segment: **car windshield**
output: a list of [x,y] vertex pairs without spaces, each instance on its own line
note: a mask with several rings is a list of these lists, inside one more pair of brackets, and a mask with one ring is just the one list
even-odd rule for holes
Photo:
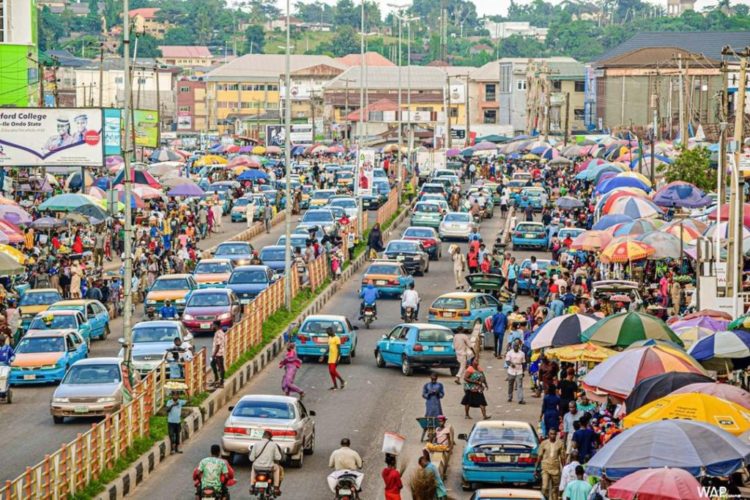
[[398,267],[394,266],[373,264],[367,270],[365,274],[392,275],[398,275],[399,271]]
[[175,326],[145,326],[147,327],[134,328],[132,334],[134,343],[163,342],[172,342],[174,338],[179,337],[179,328]]
[[309,211],[305,213],[302,222],[333,222],[333,216],[331,212],[319,211]]
[[33,292],[29,291],[22,295],[19,304],[21,306],[48,305],[52,304],[63,299],[58,292]]
[[208,307],[229,306],[229,296],[225,293],[199,293],[191,296],[186,305],[189,307]]
[[291,420],[295,418],[295,412],[292,404],[284,402],[268,401],[240,401],[235,407],[232,412],[232,416],[237,417],[264,419],[276,419]]
[[422,187],[422,191],[426,193],[440,193],[444,192],[445,188],[442,184],[438,185],[425,185]]
[[77,324],[75,315],[72,314],[68,315],[46,315],[34,318],[29,327],[30,330],[43,330],[66,329],[77,329]]
[[540,225],[530,224],[526,224],[522,223],[515,226],[515,231],[520,232],[537,232],[544,231],[544,226]]
[[418,252],[418,247],[417,243],[412,242],[398,241],[394,241],[387,244],[386,253],[397,252]]
[[334,194],[334,192],[324,191],[315,191],[311,196],[312,199],[323,199],[327,200],[331,198]]
[[338,172],[335,176],[339,179],[343,179],[348,180],[354,177],[352,172]]
[[[292,248],[296,247],[303,248],[306,246],[307,237],[300,237],[292,235],[290,239]],[[277,245],[285,245],[286,239],[285,235],[282,235],[277,242]]]
[[466,300],[462,298],[448,297],[441,297],[436,300],[432,305],[433,308],[446,309],[466,309]]
[[238,271],[234,271],[229,280],[229,284],[260,284],[268,282],[267,275],[264,270],[242,270]]
[[250,200],[246,198],[240,198],[234,201],[234,207],[241,207],[245,206],[249,204]]
[[355,200],[347,199],[339,199],[335,200],[332,200],[330,204],[333,206],[336,206],[344,208],[357,208],[357,204]]
[[[545,261],[537,260],[536,264],[537,264],[538,269],[543,270],[543,269],[547,269],[549,266],[549,261]],[[531,268],[531,261],[529,260],[524,260],[521,266],[523,269]]]
[[230,273],[232,269],[230,264],[225,262],[199,262],[196,266],[194,273],[197,274],[209,274]]
[[15,350],[16,354],[29,353],[47,353],[64,352],[64,337],[23,337],[20,341]]
[[435,213],[439,213],[440,209],[439,205],[432,203],[418,203],[415,208],[415,212]]
[[448,213],[443,220],[446,222],[463,222],[467,223],[470,222],[470,215],[467,213]]
[[376,178],[383,177],[387,177],[385,170],[381,169],[373,169],[373,177]]
[[214,255],[247,255],[251,253],[251,250],[248,245],[244,244],[222,244],[217,247]]
[[269,261],[285,261],[285,248],[275,248],[273,249],[263,249],[260,254],[260,258],[262,262]]
[[419,342],[452,342],[453,338],[453,334],[449,331],[441,329],[428,329],[424,330],[419,330],[417,340]]
[[434,237],[433,231],[429,229],[424,229],[410,228],[405,231],[404,236],[410,237],[423,238],[430,238]]
[[63,379],[62,384],[80,385],[89,384],[106,384],[119,383],[121,380],[121,371],[119,365],[115,364],[101,364],[99,365],[75,365],[71,367]]
[[312,319],[305,322],[299,330],[301,333],[318,334],[325,334],[328,327],[331,327],[336,334],[340,334],[345,331],[341,322],[336,320]]
[[536,440],[531,430],[526,427],[479,427],[474,430],[469,439],[469,445],[473,446],[485,444],[509,444],[526,446],[532,448],[537,445]]
[[182,290],[186,290],[190,288],[189,284],[187,279],[183,278],[177,279],[157,279],[151,289],[153,291],[161,291]]

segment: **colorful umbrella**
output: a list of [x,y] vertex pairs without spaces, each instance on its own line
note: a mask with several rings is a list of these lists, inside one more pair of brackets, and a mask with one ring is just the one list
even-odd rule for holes
[[656,191],[652,199],[657,205],[665,207],[675,207],[696,208],[710,205],[712,202],[711,198],[707,197],[704,192],[692,184],[682,181],[676,181],[670,183]]
[[[684,315],[682,318],[674,317],[667,321],[671,324],[677,321],[684,320],[689,320],[697,318],[705,317],[717,319],[721,320],[732,321],[732,316],[727,312],[709,309],[701,309],[701,310],[691,313]],[[728,329],[733,329],[731,322]]]
[[[160,183],[149,173],[145,170],[133,169],[131,172],[131,183],[138,184],[148,185],[157,189],[161,187]],[[113,185],[124,184],[124,168],[117,175],[112,183]]]
[[719,383],[712,380],[710,381],[692,383],[679,388],[672,392],[672,394],[694,393],[711,395],[731,402],[750,410],[750,392],[746,391],[740,387],[724,383]]
[[0,253],[0,276],[11,276],[20,274],[24,272],[24,267],[14,259],[8,255]]
[[[721,221],[725,221],[729,220],[730,210],[729,204],[723,204],[719,213],[718,212],[718,216]],[[750,226],[750,203],[745,203],[743,207],[743,225]],[[717,220],[717,209],[715,209],[708,214],[708,218],[711,220]]]
[[[728,222],[721,222],[717,224],[712,224],[703,234],[707,239],[712,239],[717,230],[721,238],[725,239],[729,239],[730,226]],[[742,240],[750,238],[750,230],[747,226],[743,226],[742,231]]]
[[608,206],[608,210],[601,212],[608,214],[623,214],[635,219],[661,216],[663,213],[662,209],[655,205],[652,201],[634,196],[624,197],[618,198]]
[[554,318],[542,324],[530,339],[530,345],[533,350],[549,347],[560,347],[580,343],[580,334],[589,327],[594,325],[598,321],[597,317],[581,314],[566,314]]
[[170,196],[193,197],[198,197],[203,196],[204,192],[201,188],[194,184],[182,184],[172,188],[167,194]]
[[212,154],[209,154],[202,157],[195,161],[193,165],[197,167],[202,167],[202,166],[218,164],[221,165],[226,165],[229,161],[224,157]]
[[664,224],[658,219],[637,219],[631,222],[622,224],[614,232],[614,236],[639,236],[645,233],[649,233],[657,230],[659,225]]
[[585,330],[581,335],[582,341],[590,341],[602,345],[612,347],[626,347],[639,340],[653,339],[670,341],[682,346],[681,340],[664,322],[652,315],[635,312],[625,312],[612,315],[600,320],[594,325]]
[[676,260],[681,257],[681,244],[678,238],[671,234],[658,231],[651,231],[637,237],[637,240],[650,246],[656,251],[648,257],[652,260],[672,259]]
[[701,484],[687,471],[677,468],[662,468],[658,469],[645,469],[637,471],[624,477],[608,487],[606,496],[612,500],[706,500],[706,496],[701,493]]
[[143,185],[136,185],[132,187],[132,192],[139,197],[144,200],[152,199],[156,199],[160,198],[164,196],[164,194],[161,190],[153,188],[149,186]]
[[254,154],[262,155],[266,153],[266,149],[264,146],[258,145],[253,147],[252,152]]
[[280,147],[272,145],[266,147],[266,153],[269,154],[279,155],[282,151]]
[[672,223],[662,227],[661,231],[682,239],[685,244],[692,244],[702,235],[706,228],[701,230],[699,225],[683,223],[684,224],[676,224]]
[[97,205],[99,200],[86,195],[70,193],[65,193],[63,194],[55,195],[48,199],[39,206],[39,211],[71,211],[86,205]]
[[728,330],[750,330],[750,315],[744,315],[746,316],[741,316],[736,319],[731,321],[725,329]]
[[688,372],[668,372],[643,379],[635,386],[625,401],[625,406],[628,413],[632,413],[639,408],[670,394],[676,390],[687,385],[698,383],[713,382],[711,378],[706,375]]
[[708,316],[696,316],[688,319],[684,318],[679,318],[675,321],[669,323],[670,327],[674,330],[691,327],[697,327],[708,330],[712,332],[736,329],[730,326],[730,320]]
[[631,177],[620,177],[621,174],[618,175],[597,186],[597,191],[601,194],[607,193],[615,189],[625,187],[632,187],[641,189],[648,192],[652,189],[639,179]]
[[679,327],[672,325],[673,330],[678,337],[682,340],[686,348],[689,348],[699,340],[714,334],[717,331],[698,326],[683,326]]
[[570,363],[581,362],[590,362],[599,363],[607,359],[618,352],[592,343],[583,343],[546,350],[545,354],[549,357],[555,358],[561,361]]
[[641,183],[651,189],[652,185],[650,180],[644,175],[638,172],[632,171],[626,171],[617,175],[617,178],[630,178],[638,180]]
[[580,208],[584,206],[583,202],[577,198],[569,196],[564,196],[556,199],[555,205],[559,208],[563,210],[571,210],[576,208]]
[[610,215],[605,215],[598,220],[592,227],[593,230],[603,230],[608,228],[614,225],[633,221],[635,219],[627,215],[619,214],[614,214]]
[[623,263],[631,262],[643,259],[655,253],[655,249],[647,244],[634,240],[628,239],[624,241],[611,241],[602,251],[600,257],[604,262]]
[[28,212],[19,206],[15,205],[0,205],[0,218],[7,220],[15,224],[28,224],[32,222],[33,218]]
[[193,180],[185,177],[175,177],[173,178],[165,179],[163,184],[167,187],[173,187],[183,185],[192,185],[197,186]]
[[15,260],[20,264],[25,264],[28,258],[23,252],[14,247],[10,246],[6,244],[0,244],[0,253],[2,253],[9,256]]
[[62,220],[52,217],[42,217],[35,220],[29,225],[33,228],[37,230],[46,230],[61,226],[65,224]]
[[729,359],[738,359],[750,357],[750,332],[742,330],[734,331],[721,331],[699,340],[692,346],[688,352],[698,361],[706,361],[714,358]]
[[572,249],[588,251],[599,251],[606,246],[612,239],[610,235],[605,231],[589,230],[578,235],[572,242],[571,247]]

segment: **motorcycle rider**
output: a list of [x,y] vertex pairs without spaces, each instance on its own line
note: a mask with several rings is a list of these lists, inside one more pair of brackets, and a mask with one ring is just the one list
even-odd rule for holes
[[201,499],[203,488],[211,488],[220,492],[221,498],[228,498],[228,492],[227,487],[234,484],[234,472],[225,459],[220,458],[221,447],[217,444],[213,444],[210,449],[211,456],[206,458],[202,459],[197,468],[194,470],[193,477],[196,487],[196,499]]
[[264,469],[273,471],[273,482],[276,496],[281,495],[280,486],[280,467],[278,463],[281,461],[282,457],[281,449],[278,444],[272,441],[272,432],[265,429],[262,439],[249,447],[250,450],[249,459],[252,463],[251,474],[251,492],[255,492],[256,474],[256,469]]
[[177,311],[175,307],[171,305],[171,301],[166,300],[164,306],[160,307],[159,314],[161,319],[177,319]]
[[360,292],[360,296],[362,299],[360,306],[360,310],[359,319],[362,320],[365,306],[372,306],[374,314],[377,319],[377,308],[376,301],[379,296],[379,292],[372,283],[368,283]]
[[413,308],[414,312],[414,317],[412,318],[416,321],[418,317],[419,313],[419,309],[420,299],[418,292],[414,288],[414,284],[413,282],[409,284],[408,289],[404,291],[402,295],[401,308],[401,315],[402,319],[406,320],[406,308],[409,307]]
[[327,478],[328,485],[332,492],[338,494],[339,486],[343,487],[346,483],[339,485],[339,480],[345,476],[350,476],[356,486],[357,491],[361,491],[361,484],[363,480],[363,474],[361,470],[363,463],[359,454],[350,447],[350,439],[344,438],[340,441],[341,447],[333,451],[329,460],[329,466],[335,470]]
[[9,366],[14,359],[15,355],[13,347],[8,343],[8,336],[0,332],[0,365],[7,365]]

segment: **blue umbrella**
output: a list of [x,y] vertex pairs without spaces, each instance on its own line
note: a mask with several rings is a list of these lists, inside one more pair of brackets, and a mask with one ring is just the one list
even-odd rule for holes
[[241,173],[237,178],[238,181],[247,181],[268,180],[268,175],[266,172],[256,169],[248,169]]
[[546,146],[538,146],[530,150],[531,155],[532,154],[541,155],[548,149],[548,146],[544,145]]
[[601,476],[605,473],[609,479],[619,479],[640,469],[670,467],[683,469],[695,476],[727,476],[744,467],[750,459],[750,446],[731,434],[717,427],[703,422],[675,419],[643,424],[629,429],[614,437],[595,454],[585,467],[589,475]]
[[200,197],[205,193],[201,188],[194,184],[182,184],[172,188],[167,194],[170,196],[195,197]]
[[699,361],[706,361],[714,358],[731,359],[740,359],[750,357],[750,332],[742,330],[736,330],[734,331],[722,331],[698,340],[689,350],[689,354]]
[[650,192],[651,188],[635,177],[615,177],[608,180],[597,187],[597,191],[601,194],[605,194],[615,189],[625,187],[632,187],[641,189],[646,192]]
[[675,181],[658,190],[655,194],[653,200],[657,205],[667,207],[677,207],[696,208],[710,205],[713,201],[701,190],[695,186],[689,183],[681,181]]
[[597,230],[604,230],[608,228],[617,224],[630,222],[634,221],[632,217],[622,214],[612,214],[610,215],[606,215],[602,217],[593,225],[592,229]]

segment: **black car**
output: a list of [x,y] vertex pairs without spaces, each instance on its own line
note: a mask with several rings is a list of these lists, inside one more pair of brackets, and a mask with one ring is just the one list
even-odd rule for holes
[[429,255],[424,248],[420,241],[408,240],[391,240],[388,244],[384,252],[384,257],[389,260],[397,261],[402,264],[409,274],[423,274],[429,272]]

